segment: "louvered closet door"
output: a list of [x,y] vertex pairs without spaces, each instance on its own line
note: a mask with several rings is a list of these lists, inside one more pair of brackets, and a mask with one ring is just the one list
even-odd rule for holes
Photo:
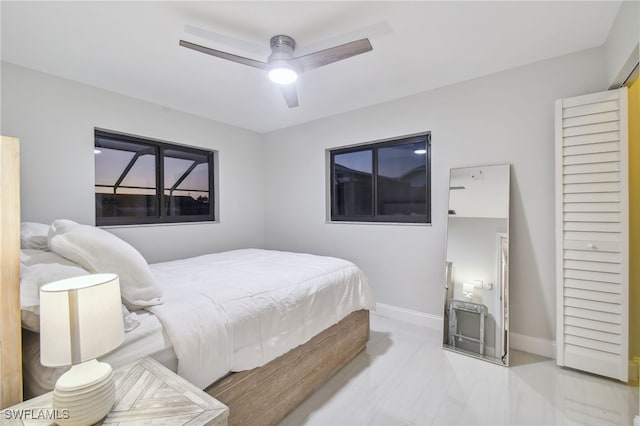
[[556,175],[557,299],[557,364],[627,381],[628,372],[628,232],[627,119],[627,88],[556,101]]

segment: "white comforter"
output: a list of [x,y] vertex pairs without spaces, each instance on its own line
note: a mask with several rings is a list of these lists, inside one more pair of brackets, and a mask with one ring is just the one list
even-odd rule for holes
[[356,310],[374,308],[373,297],[365,276],[353,263],[340,259],[303,254],[251,249],[245,249],[150,265],[163,289],[164,304],[148,308],[161,320],[172,342],[178,361],[178,374],[203,389],[230,371],[240,371],[259,367],[303,343]]

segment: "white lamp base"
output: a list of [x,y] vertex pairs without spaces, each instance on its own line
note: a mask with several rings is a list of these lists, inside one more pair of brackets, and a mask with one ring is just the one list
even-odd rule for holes
[[110,365],[94,359],[83,363],[72,366],[70,370],[60,377],[56,383],[53,396],[53,409],[68,410],[69,415],[67,419],[57,419],[58,424],[62,426],[78,426],[91,425],[102,419],[111,409],[115,400],[115,383],[113,379],[113,371]]

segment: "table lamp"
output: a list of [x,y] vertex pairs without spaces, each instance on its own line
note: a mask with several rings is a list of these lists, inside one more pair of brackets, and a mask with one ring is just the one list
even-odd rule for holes
[[97,361],[96,358],[109,352],[121,344],[124,338],[119,282],[117,274],[94,274],[56,281],[42,286],[40,290],[40,326],[41,362],[44,366],[56,367],[71,365],[71,369],[61,376],[56,383],[53,395],[53,409],[68,410],[69,418],[57,420],[60,425],[69,426],[89,425],[98,422],[111,410],[115,400],[115,386],[112,369],[109,364]]

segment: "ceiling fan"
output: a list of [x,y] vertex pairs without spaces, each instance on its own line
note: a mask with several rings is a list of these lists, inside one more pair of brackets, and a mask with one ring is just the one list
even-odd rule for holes
[[266,62],[256,60],[214,49],[183,40],[179,40],[179,45],[188,48],[207,54],[231,61],[268,71],[269,78],[280,85],[282,93],[289,108],[293,108],[299,105],[295,82],[299,74],[313,69],[368,52],[373,49],[368,37],[297,57],[294,56],[296,44],[293,38],[285,35],[275,35],[270,40],[270,45],[272,52]]

